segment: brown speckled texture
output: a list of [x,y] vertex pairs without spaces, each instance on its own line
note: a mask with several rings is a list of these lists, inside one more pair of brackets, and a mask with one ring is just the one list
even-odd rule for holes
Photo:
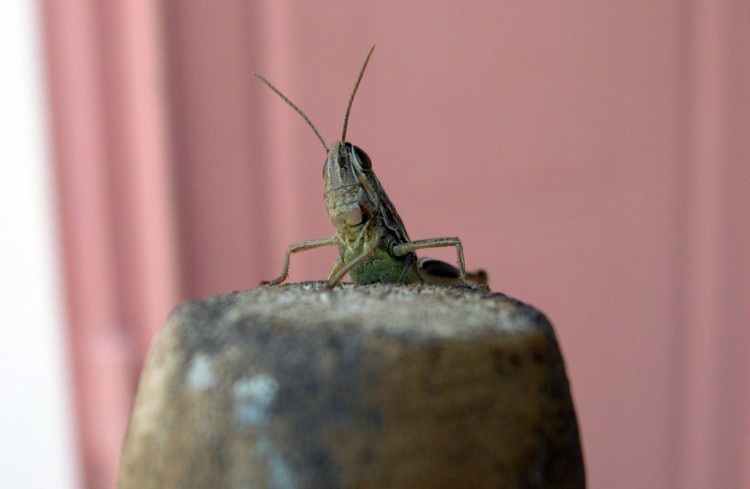
[[239,487],[284,489],[331,488],[584,488],[585,484],[578,428],[562,359],[551,325],[539,311],[505,296],[463,287],[382,285],[356,286],[345,284],[329,292],[318,282],[232,293],[178,305],[160,333],[143,373],[123,454],[119,485],[122,489]]

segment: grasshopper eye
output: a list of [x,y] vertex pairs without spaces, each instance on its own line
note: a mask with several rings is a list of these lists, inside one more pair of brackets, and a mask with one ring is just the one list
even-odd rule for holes
[[351,151],[360,167],[364,170],[371,170],[372,166],[370,157],[361,149],[356,146],[351,145]]

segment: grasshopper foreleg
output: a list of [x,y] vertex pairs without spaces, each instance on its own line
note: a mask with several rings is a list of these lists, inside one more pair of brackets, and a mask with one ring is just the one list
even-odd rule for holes
[[287,248],[281,274],[276,279],[269,281],[262,281],[261,285],[265,286],[272,285],[277,285],[283,282],[288,276],[290,257],[293,253],[295,253],[325,246],[332,246],[338,244],[338,236],[333,236],[335,237],[307,241],[293,244],[287,247]]
[[406,254],[420,249],[440,247],[455,246],[457,251],[460,279],[466,282],[466,276],[465,263],[462,244],[459,238],[455,237],[447,237],[445,238],[436,238],[421,240],[395,245],[392,249],[393,256],[402,256]]
[[327,287],[332,288],[352,269],[363,262],[368,258],[373,255],[381,243],[382,237],[382,232],[378,232],[371,240],[360,254],[346,264],[341,259],[335,264],[329,276]]

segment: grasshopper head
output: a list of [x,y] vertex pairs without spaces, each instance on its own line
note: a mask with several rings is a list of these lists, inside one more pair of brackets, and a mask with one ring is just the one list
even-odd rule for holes
[[369,190],[370,185],[368,176],[371,171],[371,160],[364,151],[348,142],[338,141],[333,143],[328,152],[327,158],[323,168],[325,194],[324,194],[330,220],[338,230],[341,226],[357,226],[363,224],[371,217],[376,206],[374,199]]

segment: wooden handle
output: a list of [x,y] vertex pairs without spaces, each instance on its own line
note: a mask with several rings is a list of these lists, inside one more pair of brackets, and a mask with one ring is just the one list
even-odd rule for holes
[[306,283],[228,294],[178,305],[160,333],[150,355],[141,380],[122,457],[119,485],[121,489],[246,487],[276,489],[339,488],[585,488],[585,480],[577,423],[560,350],[549,322],[537,310],[502,295],[465,288],[388,285],[360,286],[344,285],[325,292],[321,283]]

